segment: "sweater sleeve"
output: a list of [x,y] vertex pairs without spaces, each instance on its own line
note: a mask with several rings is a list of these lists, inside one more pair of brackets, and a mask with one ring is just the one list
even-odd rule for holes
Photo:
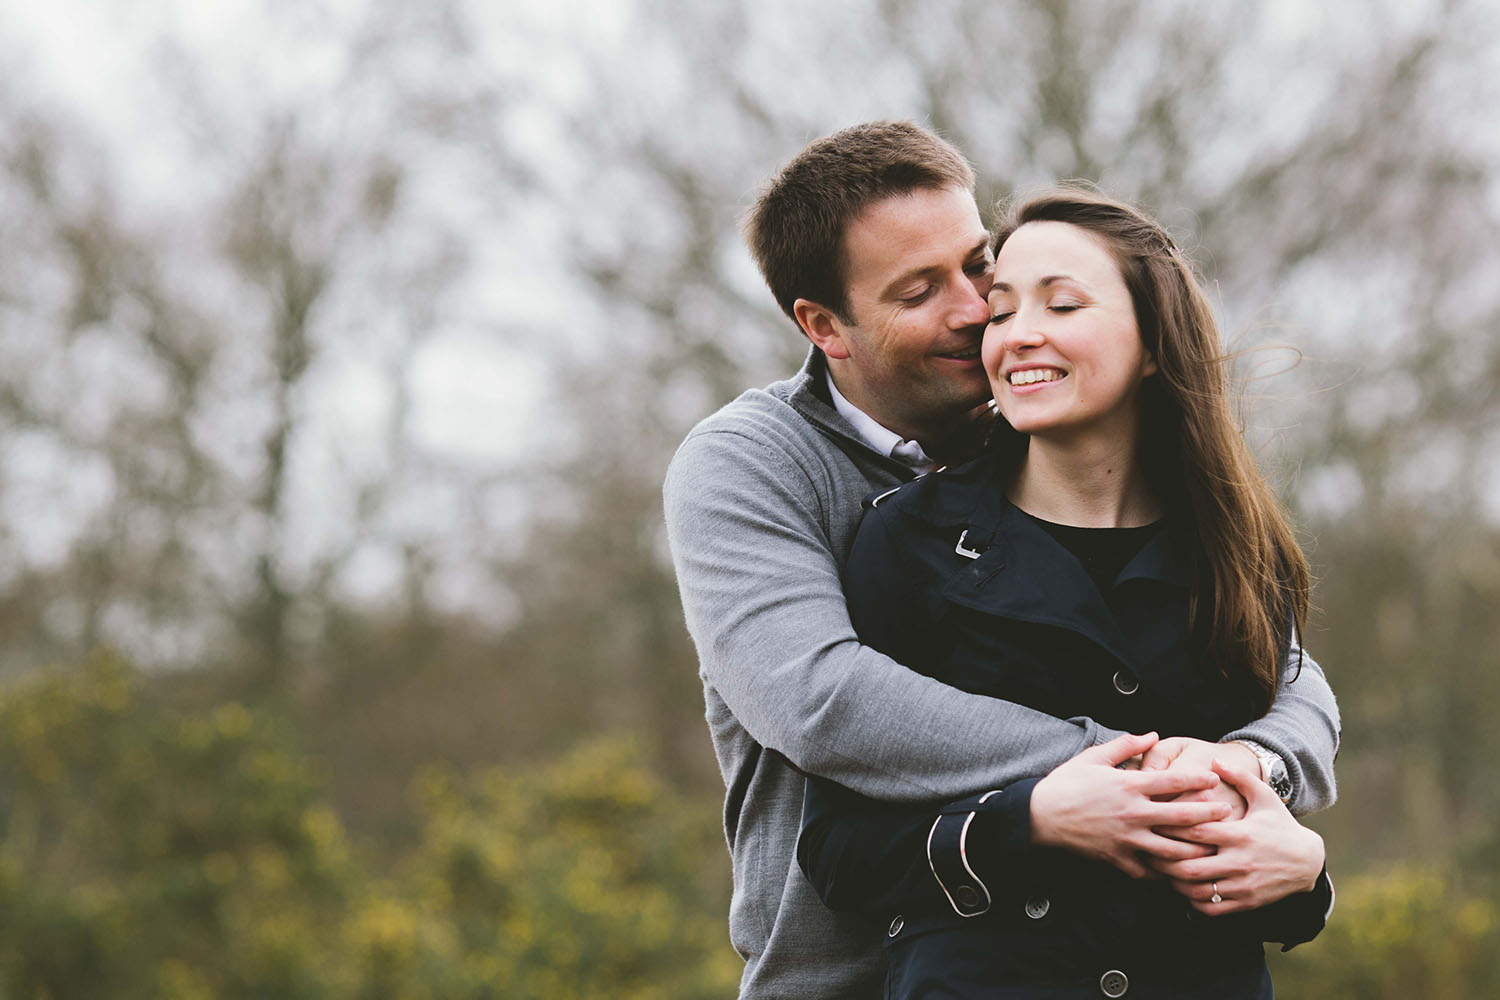
[[1266,715],[1224,736],[1222,741],[1248,739],[1263,745],[1283,758],[1293,785],[1293,796],[1287,807],[1295,814],[1302,815],[1332,806],[1336,796],[1334,768],[1341,737],[1340,718],[1335,697],[1320,666],[1301,647],[1298,639],[1294,634],[1274,701]]
[[751,737],[806,773],[827,777],[861,794],[888,800],[952,800],[979,788],[998,788],[1025,777],[1042,775],[1085,748],[1115,736],[1087,719],[1062,720],[1017,705],[963,692],[911,671],[857,640],[820,504],[830,491],[816,480],[827,472],[797,458],[796,448],[763,435],[701,430],[689,436],[670,465],[664,491],[667,530],[688,627],[698,650],[703,675]]

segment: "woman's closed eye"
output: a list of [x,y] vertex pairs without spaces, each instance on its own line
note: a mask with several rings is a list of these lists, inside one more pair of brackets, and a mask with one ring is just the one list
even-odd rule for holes
[[1013,312],[1001,312],[993,315],[989,321],[989,325],[998,325],[1006,321],[1013,316]]

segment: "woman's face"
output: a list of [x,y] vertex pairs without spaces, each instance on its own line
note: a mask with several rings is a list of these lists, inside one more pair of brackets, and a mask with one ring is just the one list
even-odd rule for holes
[[1157,368],[1141,341],[1131,297],[1109,251],[1091,232],[1065,222],[1027,222],[1008,238],[997,256],[994,282],[988,298],[992,318],[983,338],[982,359],[1001,412],[1017,431],[1036,437],[1066,438],[1081,432],[1122,434],[1133,440],[1136,431],[1139,384]]

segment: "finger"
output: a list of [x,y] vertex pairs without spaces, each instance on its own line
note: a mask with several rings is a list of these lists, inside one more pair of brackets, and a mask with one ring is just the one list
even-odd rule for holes
[[1195,910],[1210,916],[1218,916],[1255,908],[1254,901],[1223,895],[1225,885],[1219,884],[1220,902],[1213,902],[1214,889],[1212,883],[1181,882],[1172,881],[1172,888],[1186,899]]
[[1134,791],[1147,797],[1170,796],[1212,788],[1218,785],[1221,778],[1211,770],[1177,768],[1164,771],[1139,771],[1134,773],[1133,782],[1129,787]]
[[1242,843],[1245,839],[1241,828],[1234,822],[1209,821],[1190,825],[1160,824],[1153,824],[1153,829],[1160,834],[1181,840],[1189,841],[1222,850],[1226,847]]
[[1179,860],[1211,856],[1218,851],[1216,847],[1192,841],[1187,838],[1179,837],[1170,832],[1170,828],[1155,828],[1152,832],[1166,840],[1185,845],[1183,849],[1177,851],[1173,860]]
[[1253,904],[1248,902],[1226,898],[1217,904],[1210,902],[1189,901],[1189,905],[1198,912],[1209,917],[1217,917],[1251,910],[1255,908]]
[[1239,878],[1243,874],[1238,864],[1222,855],[1212,855],[1207,857],[1177,861],[1164,861],[1154,868],[1170,879],[1186,882],[1218,882],[1222,886],[1228,884],[1228,880]]
[[1105,743],[1085,750],[1076,755],[1074,760],[1102,764],[1114,767],[1150,749],[1158,741],[1157,733],[1140,734],[1124,734]]
[[1212,851],[1198,844],[1194,844],[1160,835],[1153,830],[1142,834],[1133,841],[1139,850],[1148,855],[1147,861],[1156,860],[1164,863],[1182,861],[1210,856],[1204,851]]
[[1129,877],[1136,879],[1155,879],[1157,874],[1132,855],[1118,855],[1110,858],[1111,862]]
[[1142,825],[1152,828],[1165,827],[1174,828],[1199,826],[1224,819],[1230,813],[1230,805],[1222,802],[1172,802],[1147,802],[1138,815]]
[[[1210,903],[1215,892],[1215,883],[1211,881],[1205,882],[1194,881],[1172,878],[1169,882],[1173,890],[1180,895],[1192,901]],[[1224,898],[1221,893],[1221,902]]]
[[[1241,895],[1232,887],[1222,880],[1217,880],[1217,889],[1221,900],[1217,903],[1213,902],[1214,884],[1208,882],[1208,894],[1200,899],[1201,888],[1194,890],[1192,894],[1187,896],[1189,903],[1195,910],[1209,916],[1218,916],[1255,909],[1261,903],[1251,896]],[[1194,886],[1200,883],[1189,883]]]
[[1216,758],[1212,763],[1213,771],[1240,792],[1250,807],[1280,805],[1280,800],[1259,775]]
[[1159,826],[1153,828],[1153,832],[1165,837],[1195,844],[1202,848],[1206,854],[1214,853],[1220,845],[1207,843],[1196,834],[1199,830],[1218,825],[1212,823],[1195,826],[1178,827],[1170,826]]
[[1174,739],[1168,739],[1160,741],[1144,754],[1140,767],[1144,770],[1166,770],[1181,753],[1185,745],[1182,741]]

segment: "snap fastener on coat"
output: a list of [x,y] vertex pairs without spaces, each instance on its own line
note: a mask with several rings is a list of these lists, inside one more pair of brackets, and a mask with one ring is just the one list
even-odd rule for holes
[[1099,982],[1100,991],[1106,996],[1114,1000],[1125,995],[1129,986],[1128,977],[1122,972],[1118,970],[1110,970],[1102,975]]
[[959,903],[966,907],[975,907],[979,902],[979,897],[978,892],[971,886],[965,885],[957,888],[955,892],[955,897]]
[[1139,682],[1125,670],[1115,672],[1113,679],[1113,684],[1116,690],[1123,695],[1132,695],[1139,689]]
[[1042,896],[1034,896],[1027,899],[1025,905],[1025,912],[1028,917],[1034,920],[1038,920],[1046,916],[1050,909],[1050,900]]
[[892,921],[889,927],[888,934],[889,937],[895,937],[900,933],[904,926],[904,920],[901,915],[897,915]]

